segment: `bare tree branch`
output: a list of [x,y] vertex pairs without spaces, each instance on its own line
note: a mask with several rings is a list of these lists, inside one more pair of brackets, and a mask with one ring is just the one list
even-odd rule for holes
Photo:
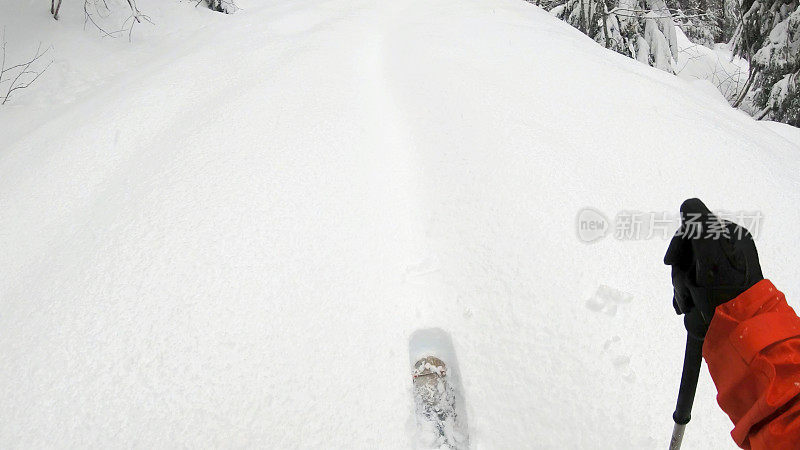
[[2,37],[0,38],[2,41],[2,62],[0,62],[0,84],[2,81],[2,75],[6,72],[5,68],[6,54],[6,49],[5,30],[5,26],[3,29]]
[[[0,84],[10,82],[4,95],[0,96],[1,101],[0,105],[5,105],[9,99],[12,93],[18,90],[27,88],[33,84],[49,67],[53,63],[52,59],[43,69],[37,69],[33,68],[34,64],[42,58],[53,47],[49,47],[42,51],[42,43],[39,44],[33,57],[25,63],[17,64],[9,67],[5,67],[6,61],[6,48],[5,31],[4,29],[2,40],[2,61],[0,64]],[[11,74],[14,69],[19,69],[17,73],[7,79],[3,79],[5,74]]]
[[146,22],[153,24],[149,16],[141,13],[138,9],[135,0],[126,0],[131,13],[122,24],[121,28],[113,31],[109,31],[96,20],[95,15],[105,18],[100,8],[100,3],[105,11],[111,13],[105,0],[84,0],[84,26],[90,24],[102,33],[106,37],[116,37],[123,33],[127,33],[129,40],[131,40],[134,26],[138,23]]
[[[40,52],[41,48],[41,42],[34,57],[30,61],[5,68],[1,72],[0,70],[0,75],[17,68],[25,66],[26,67],[35,62],[50,50],[50,46],[42,52]],[[3,67],[5,63],[5,40],[3,40]]]

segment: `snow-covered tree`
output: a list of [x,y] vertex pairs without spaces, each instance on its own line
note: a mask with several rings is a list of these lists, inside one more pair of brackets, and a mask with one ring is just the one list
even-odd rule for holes
[[795,125],[800,127],[800,2],[796,0],[744,0],[751,2],[741,5],[747,7],[733,40],[735,53],[750,60],[750,76],[745,88],[737,101],[737,105],[751,101],[753,112],[758,118],[767,118]]
[[694,42],[709,46],[721,42],[731,42],[734,53],[750,62],[750,75],[743,89],[733,102],[758,118],[766,118],[800,126],[800,0],[566,0],[550,10],[551,14],[571,24],[605,47],[626,55],[657,68],[675,73],[677,53],[676,25]]
[[718,42],[722,35],[722,17],[724,4],[725,0],[667,0],[667,5],[672,12],[676,23],[693,42],[709,46],[716,42]]
[[716,11],[719,25],[721,29],[721,34],[720,39],[714,42],[730,42],[733,37],[738,26],[741,21],[741,7],[740,0],[719,0],[722,4],[714,3],[720,7]]
[[611,9],[605,0],[567,0],[567,2],[552,9],[551,13],[557,17],[566,21],[606,47],[662,70],[675,73],[675,58],[678,52],[675,25],[671,14],[664,0],[620,0]]

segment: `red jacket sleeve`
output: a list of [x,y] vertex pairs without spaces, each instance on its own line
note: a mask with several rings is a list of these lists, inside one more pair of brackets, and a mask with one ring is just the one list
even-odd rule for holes
[[740,447],[747,449],[800,449],[800,319],[786,302],[784,295],[768,280],[764,279],[734,299],[717,307],[704,341],[703,354],[718,391],[717,400],[721,408],[728,414],[735,426],[731,433],[734,440]]

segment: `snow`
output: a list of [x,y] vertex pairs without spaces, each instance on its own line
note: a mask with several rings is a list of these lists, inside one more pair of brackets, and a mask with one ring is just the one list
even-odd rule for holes
[[771,121],[762,121],[763,126],[767,127],[787,140],[792,143],[800,149],[800,128],[794,127],[783,123]]
[[[137,27],[131,39],[100,39],[92,28],[82,29],[81,11],[66,9],[56,25],[38,3],[0,0],[12,57],[28,54],[31,41],[54,45],[54,64],[43,78],[0,110],[0,405],[0,447],[150,447],[405,448],[412,445],[413,411],[409,342],[417,329],[440,328],[453,337],[473,448],[662,448],[668,442],[686,332],[673,310],[664,238],[623,242],[608,236],[590,245],[577,239],[575,217],[584,206],[612,216],[619,210],[673,212],[689,195],[702,197],[712,209],[759,211],[767,218],[757,241],[764,271],[797,307],[800,293],[796,239],[800,146],[719,101],[710,102],[686,81],[601,48],[578,31],[528,3],[515,0],[420,1],[327,0],[239,2],[242,10],[229,17],[182,2],[141,0],[138,7],[157,24]],[[716,407],[714,387],[704,369],[683,448],[733,448],[728,418]]]
[[727,44],[715,44],[713,49],[691,42],[681,30],[677,28],[677,44],[679,49],[677,57],[677,69],[676,74],[681,78],[691,81],[696,81],[695,85],[699,90],[703,90],[718,98],[720,94],[714,94],[714,91],[721,92],[724,99],[734,100],[745,85],[748,77],[748,64],[746,60],[733,56],[731,49]]

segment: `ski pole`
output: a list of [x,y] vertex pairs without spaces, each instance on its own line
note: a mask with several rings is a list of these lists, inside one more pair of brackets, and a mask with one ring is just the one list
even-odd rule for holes
[[691,334],[687,334],[687,338],[684,361],[679,392],[677,401],[676,408],[673,414],[673,419],[675,423],[670,443],[669,450],[676,450],[680,449],[686,425],[691,420],[691,411],[695,395],[700,370],[702,361],[702,350],[703,340],[692,336]]

